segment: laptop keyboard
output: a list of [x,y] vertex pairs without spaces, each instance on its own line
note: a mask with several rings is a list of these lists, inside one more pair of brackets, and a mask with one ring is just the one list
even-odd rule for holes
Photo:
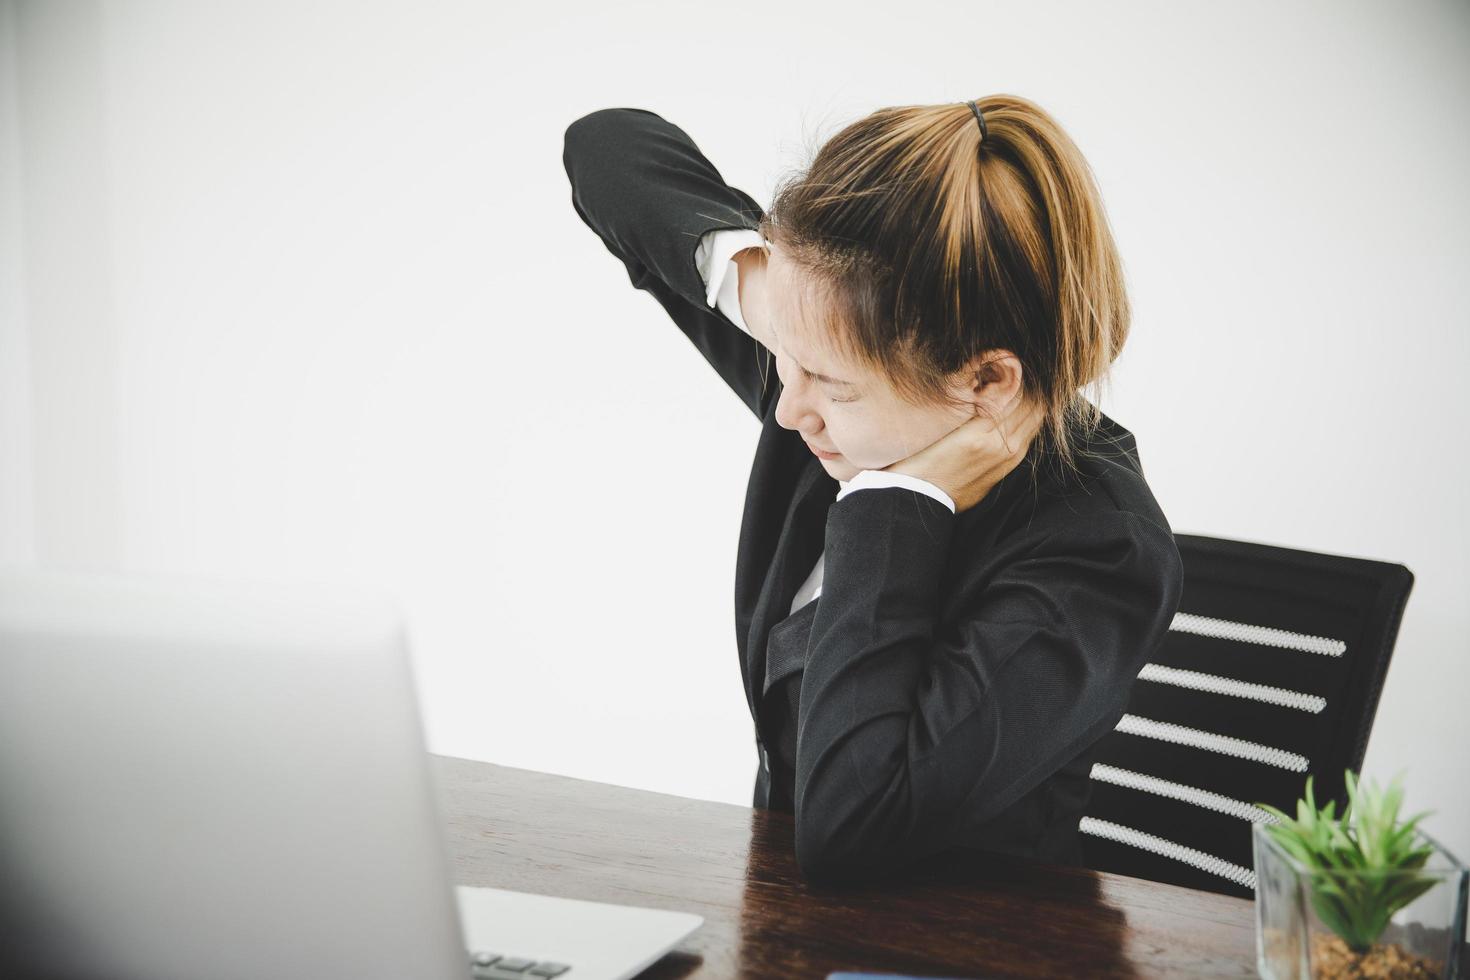
[[565,964],[504,955],[486,951],[477,951],[470,954],[471,976],[476,980],[546,980],[566,974],[571,968]]

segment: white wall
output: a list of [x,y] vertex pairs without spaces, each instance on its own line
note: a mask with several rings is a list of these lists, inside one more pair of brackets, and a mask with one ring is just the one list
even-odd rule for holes
[[1126,260],[1137,320],[1105,410],[1137,433],[1150,480],[1175,529],[1402,562],[1417,575],[1365,766],[1380,781],[1406,769],[1410,810],[1435,809],[1425,826],[1470,854],[1466,489],[1467,204],[1470,9],[1440,2],[907,4],[901,20],[879,5],[238,4],[49,2],[0,6],[0,560],[368,580],[398,589],[409,606],[433,750],[710,799],[748,803],[756,760],[733,638],[732,566],[756,422],[574,213],[560,158],[565,125],[593,108],[650,107],[684,127],[732,182],[767,202],[776,177],[840,125],[878,106],[1022,93],[1056,113],[1094,165]]

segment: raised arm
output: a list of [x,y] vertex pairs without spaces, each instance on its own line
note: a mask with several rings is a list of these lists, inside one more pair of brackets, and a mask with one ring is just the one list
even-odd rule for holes
[[598,109],[571,122],[565,133],[563,159],[577,215],[623,263],[633,286],[653,296],[729,387],[739,396],[757,419],[763,418],[775,389],[768,379],[772,373],[758,342],[710,305],[695,257],[706,234],[723,229],[755,230],[763,213],[758,203],[741,189],[729,185],[685,131],[652,111],[630,107]]

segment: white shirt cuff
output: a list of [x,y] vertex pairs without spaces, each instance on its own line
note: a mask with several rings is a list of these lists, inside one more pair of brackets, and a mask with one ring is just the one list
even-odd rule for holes
[[762,246],[766,243],[759,232],[751,229],[721,229],[704,233],[696,250],[695,260],[706,287],[707,303],[722,312],[745,333],[750,332],[742,316],[739,303],[738,267],[732,256],[745,248]]
[[878,470],[862,470],[850,480],[843,484],[836,497],[836,501],[840,501],[849,494],[858,490],[888,487],[903,487],[926,495],[943,504],[953,513],[957,510],[953,499],[943,490],[934,484],[907,474]]

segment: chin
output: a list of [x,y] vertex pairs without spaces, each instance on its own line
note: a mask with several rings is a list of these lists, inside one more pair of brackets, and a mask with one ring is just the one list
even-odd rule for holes
[[828,474],[838,480],[845,482],[851,480],[861,469],[854,466],[845,459],[833,460],[818,459]]

